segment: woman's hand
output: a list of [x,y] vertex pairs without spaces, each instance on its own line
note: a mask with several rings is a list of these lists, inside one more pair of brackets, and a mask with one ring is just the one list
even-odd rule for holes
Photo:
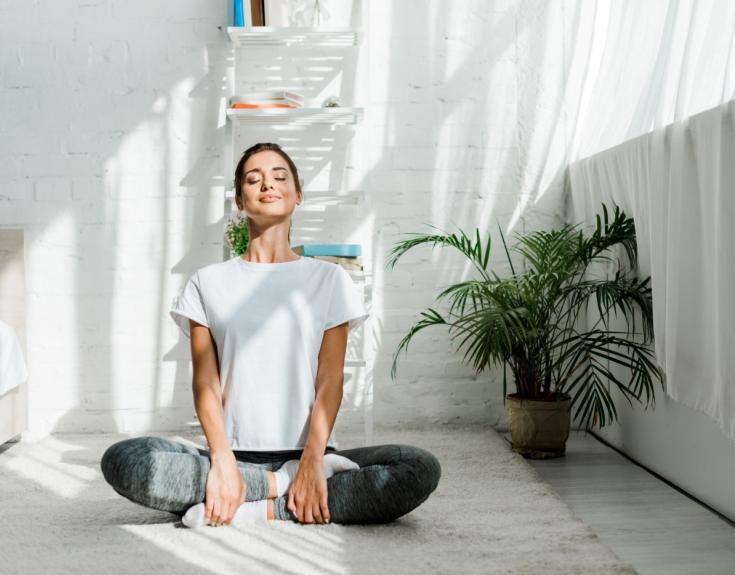
[[207,479],[205,501],[205,517],[210,524],[230,524],[235,512],[245,500],[246,486],[234,455],[230,453],[226,455],[216,455],[210,456],[211,464]]
[[295,514],[300,523],[328,523],[330,519],[327,498],[327,482],[323,467],[323,459],[309,456],[302,457],[296,475],[289,488],[287,508]]

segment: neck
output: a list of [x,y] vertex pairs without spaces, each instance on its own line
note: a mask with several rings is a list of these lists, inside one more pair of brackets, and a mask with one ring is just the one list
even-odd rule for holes
[[252,246],[248,246],[247,250],[240,256],[243,260],[256,263],[277,263],[297,260],[301,257],[289,248],[281,250],[252,249]]

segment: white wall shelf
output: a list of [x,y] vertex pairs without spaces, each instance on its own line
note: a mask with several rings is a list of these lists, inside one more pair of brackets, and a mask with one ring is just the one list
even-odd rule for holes
[[286,124],[297,126],[320,124],[357,124],[361,122],[363,117],[363,109],[348,107],[304,107],[302,108],[228,108],[226,114],[230,120],[239,124],[263,124],[267,125]]
[[331,48],[352,47],[358,45],[361,40],[361,35],[359,30],[347,27],[280,27],[258,26],[247,26],[245,27],[228,27],[228,33],[232,42],[237,46],[268,46],[291,47],[326,47]]
[[[291,242],[339,242],[353,236],[356,220],[367,215],[370,199],[364,190],[345,190],[351,180],[341,172],[354,169],[357,162],[350,155],[352,142],[362,144],[364,139],[355,126],[364,122],[364,109],[356,98],[355,89],[365,90],[366,58],[358,58],[358,46],[366,47],[369,40],[359,25],[355,27],[227,27],[233,50],[233,69],[226,112],[226,128],[230,136],[224,155],[225,173],[231,174],[241,151],[257,141],[282,141],[297,150],[299,169],[314,190],[309,190],[301,179],[306,201],[298,210],[302,220],[294,223],[299,239]],[[372,435],[372,354],[368,353],[368,331],[362,326],[350,338],[349,352],[343,367],[353,373],[349,386],[354,396],[353,413],[363,412],[367,441]],[[246,96],[274,90],[287,90],[301,95],[305,98],[296,108],[233,108],[229,105]],[[371,300],[372,271],[345,269],[365,296],[366,304]],[[234,191],[227,186],[224,194],[225,214],[236,210]],[[325,97],[336,95],[344,106],[326,107],[320,105]],[[356,2],[362,8],[359,23],[366,22],[367,4]],[[232,257],[229,247],[225,244],[223,258]],[[320,147],[318,155],[310,151],[316,143]],[[329,222],[330,229],[323,229],[323,222]],[[316,65],[320,66],[318,73],[311,69]],[[327,158],[332,151],[336,156]]]

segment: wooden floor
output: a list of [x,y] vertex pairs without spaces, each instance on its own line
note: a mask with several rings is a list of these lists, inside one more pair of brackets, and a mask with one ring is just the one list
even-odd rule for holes
[[[600,538],[623,560],[632,564],[641,575],[735,575],[735,525],[633,462],[591,434],[572,431],[568,440],[566,457],[547,460],[526,460],[550,484],[577,515],[595,530]],[[503,436],[510,442],[508,432],[502,432]]]

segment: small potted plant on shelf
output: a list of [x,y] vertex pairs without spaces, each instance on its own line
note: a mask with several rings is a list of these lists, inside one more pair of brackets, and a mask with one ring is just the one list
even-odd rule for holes
[[[502,365],[504,370],[503,389],[513,450],[529,458],[563,457],[569,432],[571,408],[576,405],[575,416],[585,428],[599,421],[600,428],[617,420],[617,411],[606,383],[616,386],[632,406],[631,398],[655,405],[654,380],[665,382],[650,345],[653,340],[653,321],[650,277],[640,280],[632,272],[637,268],[637,248],[634,222],[616,205],[611,218],[605,204],[593,230],[587,233],[577,225],[568,225],[556,230],[516,234],[517,242],[511,249],[523,257],[523,271],[516,269],[501,229],[500,234],[510,271],[505,278],[488,269],[491,243],[489,235],[484,248],[477,228],[475,243],[461,229],[459,234],[420,234],[396,244],[390,252],[388,264],[392,269],[401,256],[415,246],[426,244],[454,247],[467,257],[481,277],[448,286],[437,298],[448,297],[451,305],[446,318],[430,307],[401,341],[392,361],[391,378],[395,379],[398,354],[418,331],[433,325],[447,325],[452,340],[462,334],[461,348],[466,345],[465,360],[471,361],[477,375],[489,365]],[[595,262],[613,262],[618,268],[613,277],[589,277]],[[507,395],[505,367],[510,368],[517,392]],[[588,324],[579,317],[592,304],[591,311],[599,317]],[[629,382],[617,372],[620,367],[629,369]],[[611,322],[624,320],[625,329],[615,329]],[[624,265],[619,248],[626,254],[629,270]]]
[[226,225],[225,238],[228,246],[233,254],[240,256],[246,251],[249,241],[249,232],[247,222],[247,217],[239,213],[235,216],[230,218]]

